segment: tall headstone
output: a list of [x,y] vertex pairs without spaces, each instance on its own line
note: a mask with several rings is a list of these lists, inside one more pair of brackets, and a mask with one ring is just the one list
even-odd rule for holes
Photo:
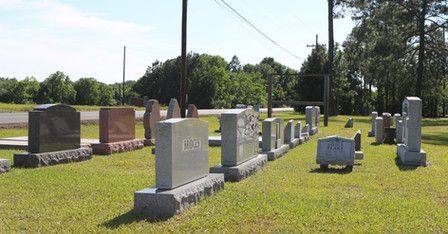
[[301,139],[302,137],[302,122],[300,121],[299,120],[295,126],[295,138],[297,138]]
[[101,108],[99,115],[100,116],[99,127],[100,143],[91,144],[92,149],[94,154],[105,155],[130,151],[133,151],[144,147],[144,139],[135,139],[135,110],[132,108]]
[[158,101],[159,100],[151,99],[147,103],[145,112],[143,118],[143,123],[145,131],[145,140],[144,144],[147,146],[154,145],[155,141],[155,135],[156,123],[161,120],[160,105]]
[[399,119],[396,125],[396,143],[399,144],[403,143],[403,122],[400,118],[400,121]]
[[378,144],[382,144],[382,143],[384,139],[384,135],[383,118],[381,117],[377,117],[375,120],[375,143]]
[[295,127],[294,122],[293,120],[289,120],[286,124],[284,130],[284,142],[285,144],[289,144],[290,148],[295,148],[300,142],[300,137],[298,138],[295,137]]
[[398,121],[401,120],[401,115],[397,113],[393,115],[394,119],[393,117],[394,122],[394,126],[397,127]]
[[166,119],[176,118],[180,118],[181,116],[179,105],[177,99],[173,98],[170,101],[167,113],[167,115]]
[[251,109],[235,109],[222,114],[221,115],[222,131],[221,136],[222,140],[221,147],[221,165],[210,168],[210,173],[224,173],[226,181],[239,181],[255,173],[259,169],[265,166],[267,162],[267,156],[258,154],[259,145],[258,132],[258,123],[259,113]]
[[368,137],[374,137],[375,135],[375,121],[378,116],[378,113],[376,112],[372,112],[371,115],[371,131],[368,132]]
[[309,134],[312,135],[317,134],[318,130],[318,126],[316,125],[317,115],[317,111],[316,107],[312,106],[308,106],[305,108],[306,120],[306,124],[309,124],[310,126],[310,130]]
[[322,138],[318,139],[318,146],[316,160],[317,164],[320,164],[321,169],[327,169],[329,165],[344,165],[351,169],[353,167],[355,158],[355,140],[353,139],[344,138],[337,136],[329,136],[331,137]]
[[362,138],[361,130],[358,130],[355,134],[353,138],[355,142],[355,159],[363,159],[364,155],[362,151],[361,150],[361,136]]
[[383,120],[383,128],[390,128],[392,124],[392,118],[390,113],[384,113],[382,114]]
[[167,219],[175,215],[180,213],[189,207],[197,203],[206,196],[210,196],[215,192],[224,188],[224,174],[208,174],[208,123],[195,118],[174,118],[158,122],[156,132],[156,170],[155,187],[150,188],[138,191],[134,193],[134,211],[139,214],[144,214],[149,220],[160,220]]
[[199,118],[198,110],[196,106],[193,104],[189,104],[188,107],[187,114],[187,118]]
[[402,110],[403,132],[403,144],[397,144],[397,153],[400,158],[402,163],[405,165],[426,166],[426,152],[421,149],[421,130],[422,108],[422,102],[420,98],[416,97],[406,97],[402,105]]
[[14,154],[14,167],[28,167],[32,168],[36,167],[53,165],[62,163],[75,162],[91,159],[92,152],[90,148],[80,148],[80,113],[70,106],[62,104],[47,104],[36,107],[33,111],[29,112],[28,139],[28,152]]
[[289,145],[284,144],[283,127],[283,120],[279,118],[267,118],[262,123],[262,150],[263,154],[268,154],[268,160],[271,161],[276,159],[284,155],[289,149]]
[[315,106],[316,114],[316,121],[315,123],[316,127],[319,127],[320,121],[320,117],[321,113],[320,110],[320,106]]

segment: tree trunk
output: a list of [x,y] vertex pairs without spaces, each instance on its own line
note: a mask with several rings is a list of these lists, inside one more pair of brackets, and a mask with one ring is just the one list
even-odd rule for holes
[[419,16],[418,22],[419,38],[420,46],[419,44],[418,67],[417,74],[416,89],[415,93],[417,97],[422,97],[422,89],[424,72],[425,50],[426,43],[425,38],[425,20],[427,12],[427,0],[422,0],[421,5],[421,13]]
[[334,49],[334,37],[333,32],[334,4],[334,0],[328,0],[328,37],[329,35],[328,42],[328,71],[330,82],[329,81],[330,101],[330,115],[338,115],[337,110],[336,99],[337,101],[336,94],[332,91],[333,81],[333,75],[334,77],[333,71]]

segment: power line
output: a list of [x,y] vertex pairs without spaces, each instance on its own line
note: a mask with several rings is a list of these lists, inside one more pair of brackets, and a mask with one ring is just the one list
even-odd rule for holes
[[[225,6],[231,10],[233,12],[241,19],[251,27],[264,37],[270,41],[275,45],[287,53],[296,58],[299,60],[303,60],[303,59],[299,57],[289,50],[282,46],[278,43],[263,32],[257,27],[247,19],[243,16],[225,1],[223,0],[220,1],[225,4]],[[218,1],[219,0],[215,0],[216,3],[222,6]]]

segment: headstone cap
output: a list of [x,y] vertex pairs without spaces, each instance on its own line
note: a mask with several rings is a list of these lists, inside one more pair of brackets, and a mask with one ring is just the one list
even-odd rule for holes
[[76,109],[68,105],[64,104],[44,104],[34,108],[33,111],[46,111],[57,112],[61,111],[70,112],[76,112]]

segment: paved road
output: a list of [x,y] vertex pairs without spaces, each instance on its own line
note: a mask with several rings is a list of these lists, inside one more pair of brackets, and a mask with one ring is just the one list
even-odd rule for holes
[[[0,113],[0,124],[23,124],[28,122],[28,112],[15,112],[11,113]],[[94,121],[99,119],[99,111],[89,111],[87,112],[81,112],[81,121]],[[229,110],[230,109],[203,109],[198,110],[199,116],[212,115],[218,115]],[[280,112],[293,111],[293,108],[274,108],[272,112]],[[136,111],[136,118],[142,118],[144,113],[143,109]],[[166,116],[166,110],[161,111],[162,116]],[[261,109],[261,112],[267,112],[267,109]]]

